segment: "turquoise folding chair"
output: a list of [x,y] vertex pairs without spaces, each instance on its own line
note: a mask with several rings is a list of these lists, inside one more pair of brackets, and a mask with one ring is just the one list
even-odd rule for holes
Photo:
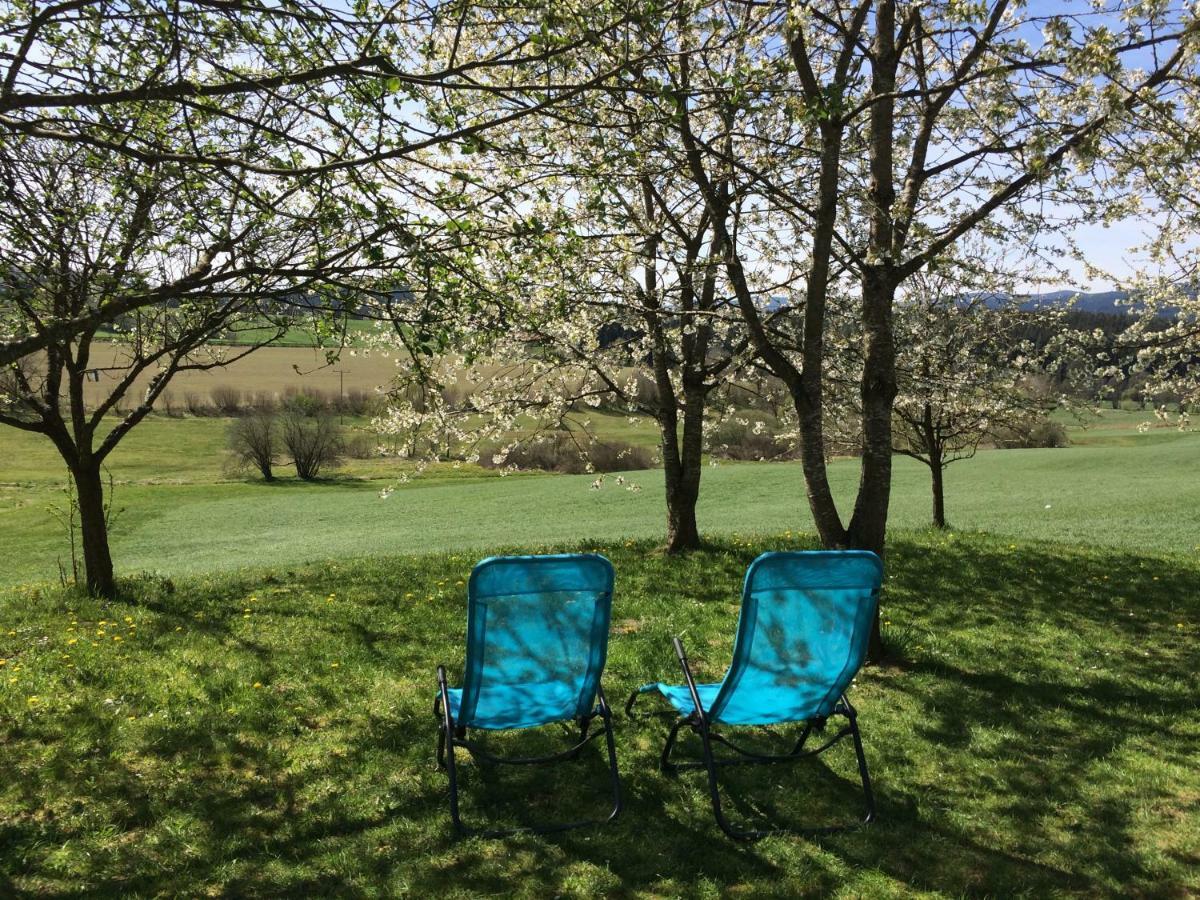
[[[647,683],[631,695],[625,709],[632,716],[634,703],[642,693],[657,692],[680,714],[668,735],[660,760],[664,772],[673,773],[682,768],[706,768],[714,813],[720,828],[732,838],[747,839],[794,829],[747,830],[734,827],[723,813],[717,779],[719,765],[785,762],[819,754],[847,736],[852,736],[867,807],[863,824],[874,820],[875,804],[855,710],[844,694],[864,660],[868,636],[878,601],[883,569],[879,557],[867,551],[769,552],[758,557],[747,570],[732,662],[721,683],[696,684],[679,638],[672,639],[686,684]],[[714,730],[715,725],[762,726],[802,721],[806,724],[794,748],[786,754],[763,754],[744,749]],[[703,760],[675,763],[670,758],[680,729],[686,725],[700,736]],[[815,750],[805,748],[811,734],[823,731],[828,717],[845,716],[847,724]],[[718,743],[733,750],[737,757],[717,759],[712,748]],[[833,831],[839,828],[818,828],[805,831]]]
[[[457,833],[498,836],[519,831],[551,832],[610,821],[621,812],[621,794],[611,716],[600,682],[606,656],[614,578],[612,565],[605,557],[593,554],[495,557],[478,562],[469,580],[466,663],[462,689],[448,689],[445,666],[437,667],[439,690],[433,709],[440,721],[436,759],[449,775],[451,817]],[[603,732],[607,745],[613,805],[608,817],[504,830],[472,829],[463,824],[459,812],[455,749],[461,746],[480,762],[523,765],[549,763],[576,758],[584,745]],[[520,729],[573,720],[580,725],[579,740],[566,750],[541,757],[497,757],[468,737],[470,729],[499,730]],[[595,718],[600,718],[604,730],[589,732]]]

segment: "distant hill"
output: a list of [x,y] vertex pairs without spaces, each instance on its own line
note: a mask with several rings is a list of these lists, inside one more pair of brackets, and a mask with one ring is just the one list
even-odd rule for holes
[[1034,310],[1048,306],[1060,306],[1066,304],[1076,297],[1071,309],[1083,312],[1124,315],[1136,310],[1136,305],[1132,306],[1128,304],[1129,293],[1125,291],[1110,291],[1090,293],[1083,293],[1067,290],[1049,292],[1031,295],[1021,303],[1022,310]]

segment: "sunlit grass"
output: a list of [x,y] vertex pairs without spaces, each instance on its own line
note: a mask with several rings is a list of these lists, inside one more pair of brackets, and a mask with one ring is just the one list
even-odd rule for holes
[[[554,837],[454,843],[449,836],[445,776],[432,766],[434,667],[444,662],[458,680],[463,659],[464,583],[475,556],[447,554],[127,583],[125,598],[111,604],[29,587],[0,596],[0,742],[7,776],[0,783],[0,883],[13,891],[102,894],[583,895],[646,892],[658,895],[893,895],[929,891],[951,895],[1186,895],[1200,889],[1200,721],[1193,677],[1200,664],[1200,566],[1192,560],[958,534],[909,533],[895,540],[888,560],[885,633],[896,660],[862,674],[854,690],[880,801],[880,822],[868,830],[817,840],[774,837],[748,848],[725,841],[713,824],[700,778],[664,779],[654,764],[665,727],[657,721],[616,723],[628,809],[615,827]],[[809,545],[806,537],[730,540],[679,560],[660,557],[648,541],[608,544],[618,576],[606,687],[614,705],[643,680],[676,678],[669,635],[682,634],[703,676],[718,676],[728,662],[743,568],[763,548]],[[805,822],[849,817],[857,810],[852,755],[841,748],[824,761],[730,774],[726,787],[736,816]],[[603,806],[604,767],[598,751],[559,772],[487,772],[465,765],[466,815],[513,821]],[[550,734],[505,736],[508,747],[552,741]]]

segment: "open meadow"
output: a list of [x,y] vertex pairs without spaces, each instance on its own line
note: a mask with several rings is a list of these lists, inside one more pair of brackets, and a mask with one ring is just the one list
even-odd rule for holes
[[[206,573],[238,568],[426,552],[484,552],[500,546],[545,546],[580,540],[650,539],[663,535],[662,474],[652,469],[624,476],[642,489],[630,492],[610,475],[600,490],[590,490],[592,476],[521,474],[504,477],[469,466],[443,466],[402,485],[403,464],[394,459],[352,460],[335,478],[315,484],[284,477],[272,484],[224,472],[225,419],[153,417],[130,435],[112,461],[117,517],[111,538],[119,572]],[[954,529],[1167,554],[1195,554],[1200,543],[1200,484],[1192,474],[1200,452],[1200,434],[1159,427],[1140,435],[1135,428],[1147,415],[1130,411],[1107,411],[1084,428],[1071,427],[1073,446],[1063,449],[986,451],[947,469],[948,514]],[[46,441],[10,430],[0,433],[0,519],[6,539],[0,551],[0,584],[55,579],[59,560],[70,560],[64,532],[46,508],[61,503],[62,466]],[[810,531],[811,524],[798,463],[724,463],[704,468],[699,510],[701,533],[727,536]],[[908,458],[896,458],[891,520],[895,529],[921,529],[929,522],[929,470]],[[622,415],[601,419],[600,432],[633,442],[652,443],[656,432],[648,423],[632,429]],[[857,462],[838,460],[829,469],[836,493],[847,503],[858,481]],[[384,500],[378,494],[389,485],[396,490]]]

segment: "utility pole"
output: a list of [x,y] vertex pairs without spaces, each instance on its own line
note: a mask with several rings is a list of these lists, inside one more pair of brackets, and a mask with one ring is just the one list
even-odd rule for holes
[[347,370],[339,369],[333,370],[339,374],[339,425],[344,424],[343,416],[344,412],[344,375]]

